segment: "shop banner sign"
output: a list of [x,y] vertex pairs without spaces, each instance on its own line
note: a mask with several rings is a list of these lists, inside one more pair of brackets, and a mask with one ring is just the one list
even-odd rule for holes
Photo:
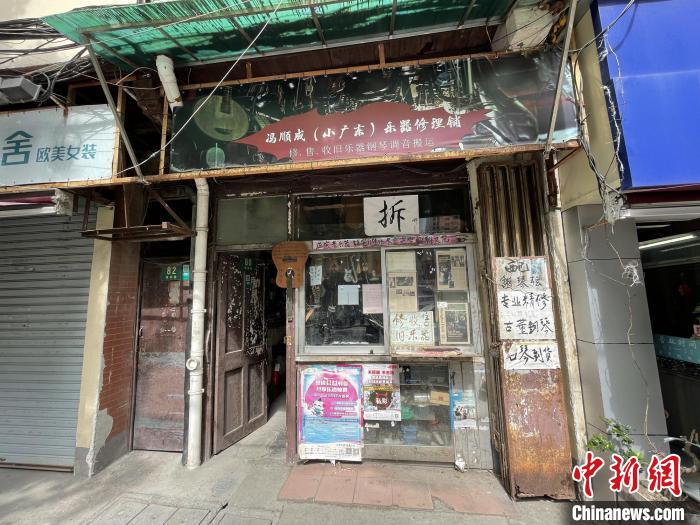
[[401,410],[400,391],[399,370],[397,364],[365,364],[363,368],[363,390],[364,420],[390,421],[401,421]]
[[[176,110],[173,121],[176,138],[171,149],[171,171],[183,171],[261,165],[381,158],[388,157],[405,159],[443,152],[543,144],[547,138],[561,58],[557,50],[535,53],[456,60],[372,71],[242,84],[221,88],[214,92],[201,90]],[[574,98],[570,73],[567,68],[554,135],[555,143],[578,137]]]
[[62,107],[0,114],[0,185],[19,185],[41,183],[79,181],[111,178],[116,126],[114,117],[107,105],[71,106],[65,115]]
[[547,263],[545,257],[519,258],[497,257],[495,261],[495,269],[499,334],[500,340],[556,340],[554,316],[552,304],[552,295],[547,272]]
[[505,370],[555,369],[560,368],[559,353],[558,344],[554,341],[544,341],[542,342],[507,342],[503,344],[504,349],[503,362]]
[[298,405],[299,411],[299,459],[314,459],[360,461],[362,442],[362,367],[347,365],[307,365],[300,369],[300,388]]
[[459,236],[452,234],[423,234],[412,236],[380,237],[375,237],[352,239],[318,240],[312,241],[312,250],[319,251],[354,248],[372,248],[396,246],[437,245],[446,245],[457,244],[459,241]]

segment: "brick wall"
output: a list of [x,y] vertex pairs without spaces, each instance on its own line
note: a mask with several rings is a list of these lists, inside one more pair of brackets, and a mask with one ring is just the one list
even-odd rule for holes
[[[136,325],[139,302],[140,280],[140,242],[121,242],[112,243],[103,349],[103,359],[102,382],[99,393],[97,435],[103,430],[107,434],[104,444],[96,442],[95,473],[128,451],[130,447],[129,439],[134,385],[133,380],[136,345]],[[144,202],[141,188],[125,188],[117,194],[115,210],[115,227],[123,227],[126,221],[125,208],[129,217],[129,225],[140,224]]]
[[118,242],[113,244],[112,251],[103,353],[104,357],[103,379],[99,400],[99,410],[105,410],[112,419],[112,427],[108,439],[123,433],[128,435],[132,400],[135,341],[135,324],[137,316],[139,283],[139,243]]

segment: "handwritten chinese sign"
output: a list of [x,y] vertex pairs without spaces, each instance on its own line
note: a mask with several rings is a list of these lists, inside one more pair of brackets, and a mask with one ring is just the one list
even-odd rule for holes
[[428,310],[427,312],[412,312],[392,313],[390,320],[390,336],[392,345],[419,345],[431,346],[435,344],[435,336],[433,312]]
[[497,298],[499,335],[501,340],[552,340],[556,338],[551,289],[550,289],[545,258],[514,258],[500,257],[495,259],[495,275]]
[[363,199],[364,221],[365,234],[370,236],[419,234],[419,208],[417,195],[404,195],[402,196],[368,197]]
[[33,111],[0,114],[0,180],[1,184],[14,185],[48,182],[65,182],[78,180],[107,179],[112,177],[112,165],[115,130],[114,117],[106,105],[70,107],[66,116],[60,108],[44,109]]
[[558,344],[553,341],[551,342],[510,342],[504,343],[504,349],[503,362],[505,370],[549,369],[556,369],[560,368]]

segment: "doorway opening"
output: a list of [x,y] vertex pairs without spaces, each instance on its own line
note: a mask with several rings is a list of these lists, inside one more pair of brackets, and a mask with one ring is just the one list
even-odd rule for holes
[[271,405],[284,407],[285,381],[285,317],[286,305],[285,290],[275,285],[276,270],[269,250],[250,250],[219,253],[216,268],[216,335],[215,339],[213,453],[218,453],[242,439],[261,427],[268,421]]

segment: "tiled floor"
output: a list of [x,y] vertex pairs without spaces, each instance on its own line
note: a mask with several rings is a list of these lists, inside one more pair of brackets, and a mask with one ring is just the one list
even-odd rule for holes
[[443,505],[456,512],[509,517],[516,513],[513,504],[496,479],[487,473],[466,477],[443,467],[439,468],[428,466],[366,462],[361,464],[338,463],[334,465],[325,463],[313,463],[295,466],[277,496],[280,500],[314,502],[341,505],[361,505],[379,507],[396,507],[404,509],[430,510]]

